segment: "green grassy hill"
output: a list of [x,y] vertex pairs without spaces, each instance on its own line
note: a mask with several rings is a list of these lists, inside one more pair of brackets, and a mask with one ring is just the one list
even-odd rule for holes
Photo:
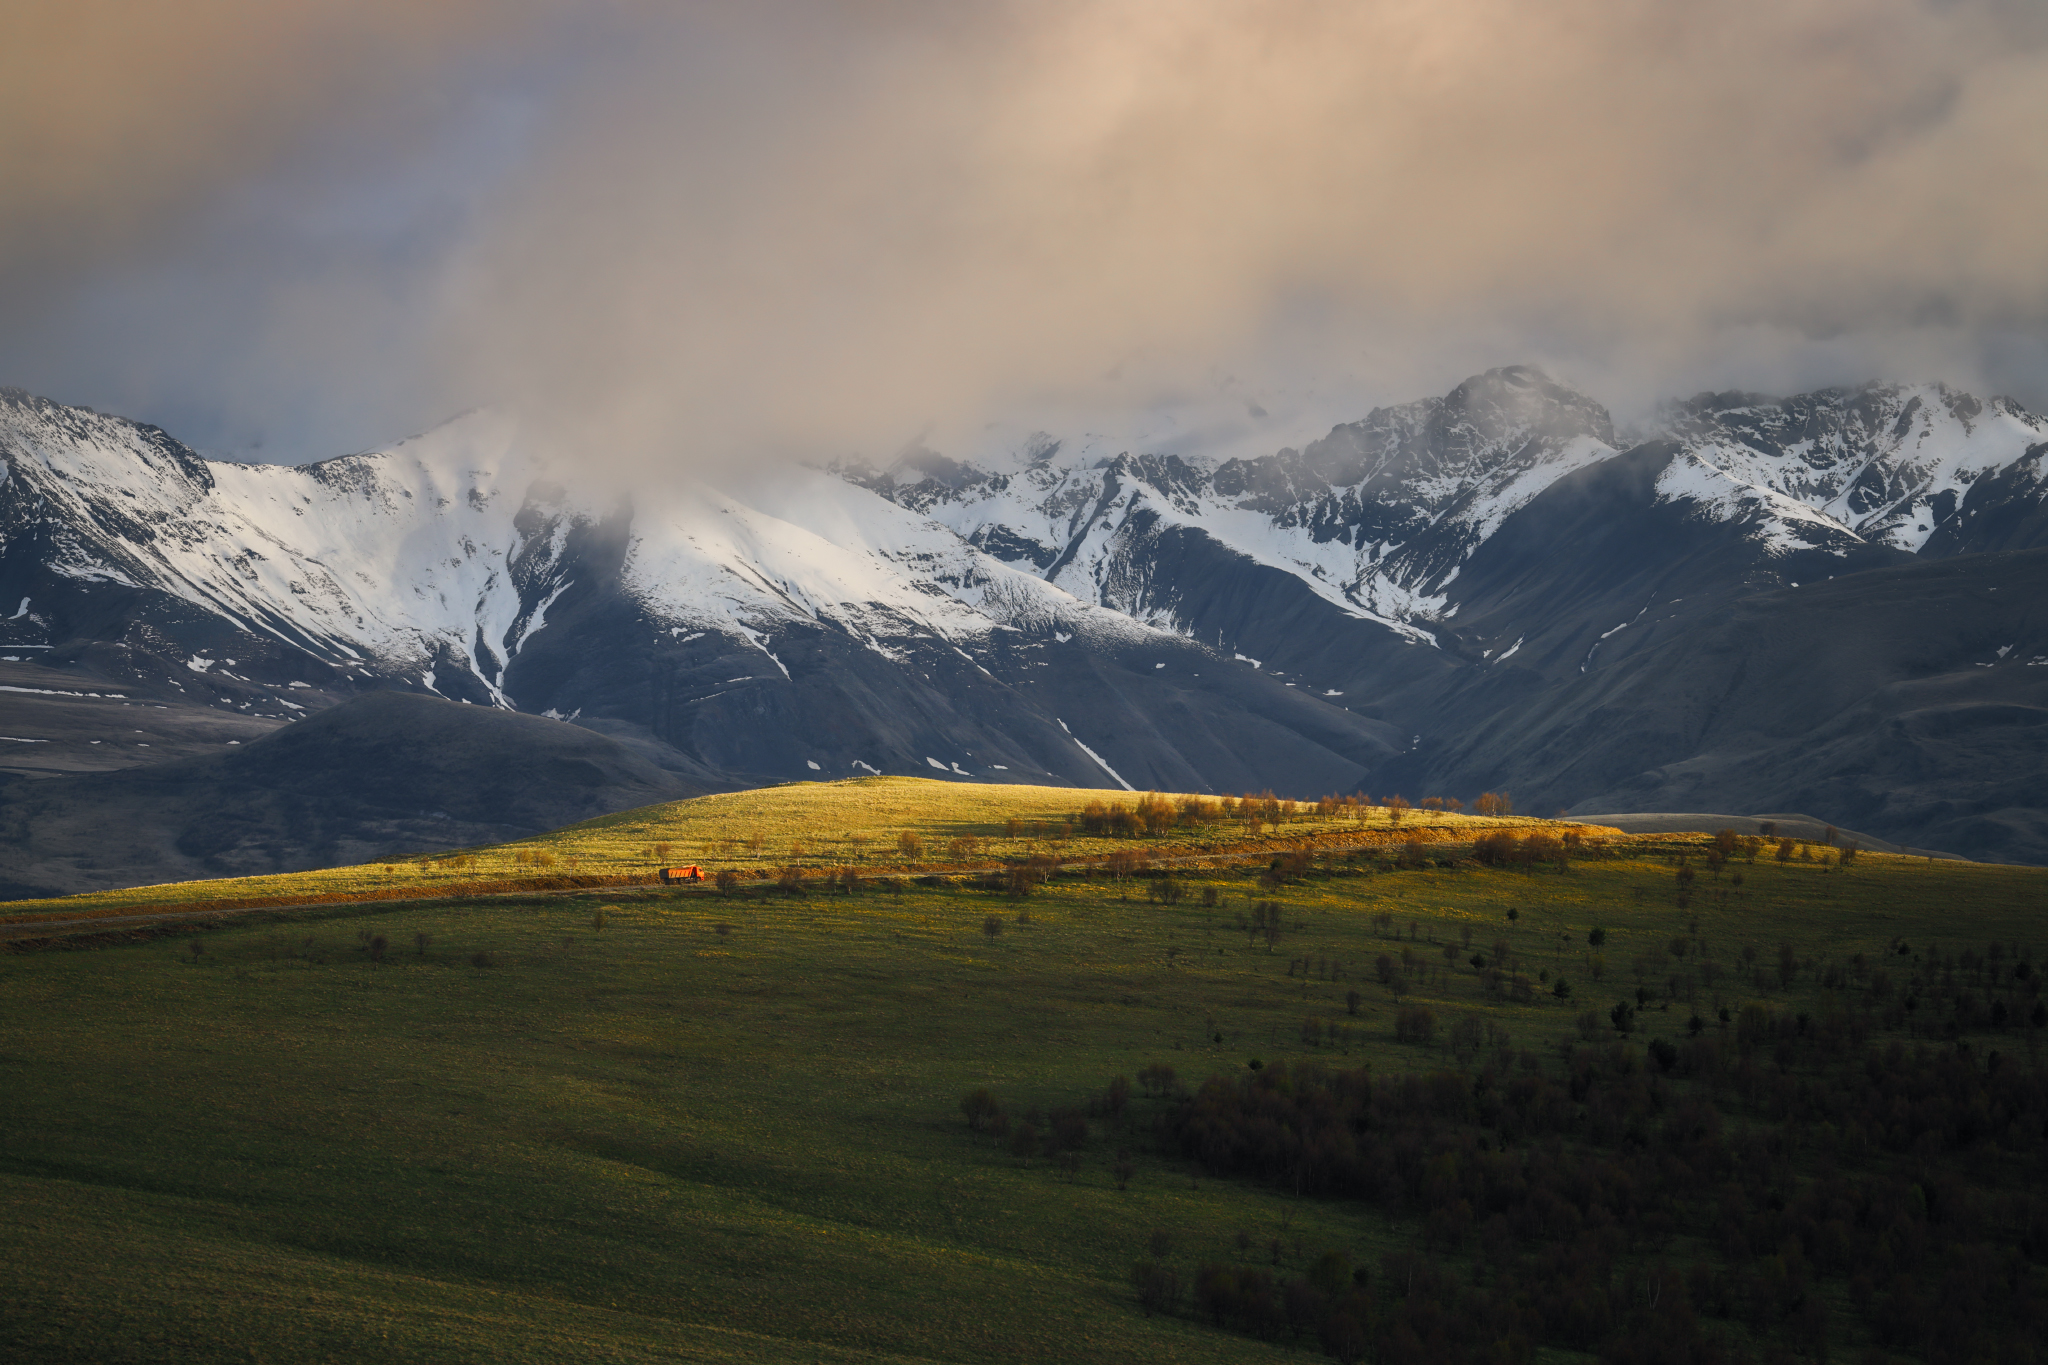
[[[1219,864],[1180,875],[1176,902],[1157,880],[1072,870],[1017,900],[940,874],[900,872],[895,837],[909,829],[930,849],[974,836],[982,862],[1048,844],[1074,860],[1132,843],[1058,836],[1076,793],[885,781],[747,792],[628,813],[474,857],[474,866],[302,874],[293,887],[535,871],[538,851],[585,871],[672,861],[869,868],[858,892],[636,890],[337,906],[86,951],[20,951],[0,960],[0,1355],[30,1360],[1282,1360],[1296,1348],[1137,1308],[1129,1273],[1158,1233],[1169,1260],[1239,1259],[1299,1269],[1333,1246],[1362,1257],[1412,1241],[1416,1227],[1353,1204],[1210,1177],[1145,1140],[1152,1100],[1094,1124],[1078,1173],[1019,1158],[963,1122],[961,1096],[986,1087],[1014,1114],[1074,1102],[1157,1063],[1187,1083],[1275,1063],[1369,1064],[1379,1074],[1474,1065],[1445,1044],[1468,1016],[1492,1049],[1551,1059],[1624,999],[1640,1009],[1632,1042],[1685,1036],[1696,1013],[1711,1037],[1749,1002],[1819,1013],[1874,961],[2034,940],[2048,873],[1862,854],[1852,865],[1761,857],[1708,867],[1699,837],[1611,839],[1566,865],[1483,866],[1454,841],[1495,827],[1433,815],[1431,859],[1414,867],[1393,838],[1324,854],[1282,885],[1258,880],[1266,857],[1225,865],[1244,828],[1178,829],[1161,845]],[[1959,1040],[2031,1055],[2042,1032],[2018,1018]],[[1396,1042],[1397,1016],[1420,1005],[1440,1026],[1429,1043]],[[1277,935],[1253,932],[1254,907],[1277,902]]]
[[[1086,807],[1120,795],[1066,788],[958,783],[916,778],[876,777],[827,783],[799,783],[658,804],[604,816],[529,839],[414,858],[303,872],[182,882],[4,904],[0,923],[166,909],[406,898],[652,882],[662,865],[694,862],[763,879],[793,866],[813,878],[850,865],[872,874],[982,865],[1038,854],[1083,863],[1135,846],[1164,859],[1285,847],[1315,838],[1376,842],[1471,838],[1490,829],[1553,825],[1524,817],[1499,819],[1407,809],[1398,820],[1383,806],[1319,812],[1313,803],[1284,803],[1279,822],[1252,830],[1245,821],[1214,818],[1182,824],[1134,844],[1130,838],[1091,835],[1082,822]],[[898,842],[908,832],[920,842],[908,853]]]

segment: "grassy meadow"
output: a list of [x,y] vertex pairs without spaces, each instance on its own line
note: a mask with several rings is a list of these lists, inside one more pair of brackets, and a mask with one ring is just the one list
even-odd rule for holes
[[[87,950],[15,952],[0,963],[0,1356],[28,1361],[1283,1360],[1297,1350],[1178,1316],[1143,1316],[1130,1287],[1135,1258],[1230,1259],[1297,1270],[1334,1246],[1364,1258],[1415,1233],[1358,1205],[1209,1177],[1099,1118],[1077,1173],[1018,1157],[962,1120],[962,1095],[985,1086],[1014,1114],[1078,1101],[1151,1064],[1173,1067],[1183,1083],[1305,1059],[1392,1073],[1467,1065],[1446,1046],[1454,1022],[1473,1019],[1490,1048],[1548,1058],[1619,1001],[1639,1001],[1638,1044],[1756,1002],[1818,1012],[1845,963],[2033,941],[2048,887],[2044,871],[1862,854],[1852,865],[1759,857],[1706,868],[1703,837],[1613,838],[1559,869],[1482,866],[1448,842],[1454,817],[1431,817],[1445,844],[1425,866],[1399,866],[1389,845],[1331,852],[1280,886],[1258,880],[1263,860],[1186,871],[1177,903],[1154,899],[1158,881],[1071,870],[1018,900],[955,878],[890,875],[896,836],[908,827],[930,847],[972,834],[999,858],[1051,839],[1004,823],[1064,819],[1076,793],[891,781],[770,789],[627,813],[472,857],[493,869],[540,849],[583,865],[620,866],[667,842],[666,861],[712,861],[863,863],[875,874],[856,893],[623,889],[527,897],[343,905]],[[1428,1043],[1396,1041],[1396,1018],[1420,1005],[1442,1026]],[[2032,1056],[2044,1030],[2023,1025],[1982,1042]],[[1168,838],[1214,854],[1235,836],[1195,829]],[[1277,934],[1254,931],[1254,907],[1277,902]],[[1675,905],[1679,853],[1694,872],[1685,909]],[[1145,1125],[1155,1101],[1138,1098],[1124,1124]]]
[[[847,865],[880,874],[988,863],[1040,854],[1065,860],[1094,861],[1133,844],[1126,838],[1090,837],[1079,821],[1086,802],[1122,795],[1065,788],[959,783],[917,778],[877,777],[826,783],[802,783],[708,796],[630,810],[506,844],[309,872],[185,882],[5,904],[0,924],[48,917],[115,915],[201,904],[272,904],[327,899],[401,898],[562,886],[573,881],[623,883],[650,881],[665,864],[692,863],[737,869],[751,878],[766,878],[794,866],[816,876]],[[1385,807],[1366,807],[1354,818],[1318,813],[1304,803],[1254,834],[1243,821],[1220,821],[1172,828],[1143,845],[1161,858],[1188,857],[1338,835],[1363,840],[1472,838],[1478,832],[1543,824],[1527,817],[1498,819],[1419,809],[1404,810],[1399,820]],[[914,853],[898,847],[905,832],[920,841]]]

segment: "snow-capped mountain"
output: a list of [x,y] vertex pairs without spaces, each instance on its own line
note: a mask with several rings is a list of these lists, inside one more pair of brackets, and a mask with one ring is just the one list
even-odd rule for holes
[[[24,659],[81,658],[247,711],[288,715],[365,687],[402,685],[476,703],[581,719],[642,743],[678,770],[709,782],[888,771],[1101,784],[1210,785],[1177,751],[1218,726],[1239,736],[1206,735],[1209,769],[1251,787],[1314,777],[1338,786],[1390,751],[1385,728],[1253,676],[1178,701],[1168,694],[1208,659],[1179,641],[990,557],[937,524],[819,470],[783,471],[736,496],[700,482],[653,491],[631,505],[582,501],[523,449],[509,419],[476,413],[392,449],[292,469],[208,463],[155,429],[14,394],[0,402],[5,481],[0,486],[0,593],[21,600],[0,645]],[[1179,741],[1132,711],[1186,711]],[[1120,747],[1130,776],[1101,755]]]
[[979,470],[919,452],[880,474],[853,468],[848,476],[899,504],[922,512],[999,559],[1038,572],[1067,591],[1142,620],[1208,638],[1177,606],[1178,593],[1154,572],[1161,537],[1194,529],[1242,558],[1295,576],[1332,605],[1412,639],[1426,640],[1465,557],[1508,517],[1560,476],[1616,454],[1612,424],[1605,409],[1524,366],[1473,378],[1447,396],[1379,410],[1299,450],[1205,466],[1166,452],[1062,460],[1062,442],[1041,437],[1009,469]]
[[[1507,783],[1545,807],[1589,801],[1704,809],[1698,774],[1728,721],[1712,694],[1771,667],[1838,717],[1888,687],[1962,677],[1954,726],[2033,707],[2039,640],[2019,590],[2048,542],[2047,423],[2006,400],[1983,401],[1936,386],[1872,386],[1778,399],[1718,394],[1669,405],[1646,439],[1621,439],[1601,405],[1526,366],[1476,376],[1444,396],[1374,411],[1302,447],[1253,458],[1108,448],[1087,433],[1040,433],[972,463],[920,448],[893,463],[686,482],[611,498],[526,446],[509,417],[474,413],[395,448],[292,469],[205,462],[159,430],[14,393],[0,400],[0,598],[0,655],[149,683],[190,702],[290,718],[365,689],[397,687],[576,721],[703,785],[880,771],[1144,788],[1473,790]],[[1729,620],[1802,620],[1814,586],[1834,581],[1871,636],[1890,639],[1942,594],[1982,592],[1982,611],[1949,605],[1915,650],[1777,657],[1777,628],[1725,638]],[[1917,805],[1868,789],[1827,793],[1842,820],[1936,847],[1929,802],[1971,820],[1936,755]],[[1985,833],[1949,832],[1948,846],[2048,854],[2041,795],[2022,783]],[[1793,809],[1800,794],[1734,784],[1726,807]],[[1745,733],[1740,743],[1798,747],[1799,735]],[[1691,772],[1683,806],[1659,773]]]
[[[852,467],[847,476],[903,506],[925,513],[989,554],[1126,615],[1213,642],[1227,625],[1193,618],[1178,585],[1156,574],[1161,537],[1190,530],[1245,560],[1290,574],[1333,606],[1415,640],[1438,640],[1461,609],[1456,580],[1472,556],[1513,516],[1563,479],[1621,455],[1607,410],[1528,367],[1509,367],[1470,379],[1446,396],[1379,410],[1301,449],[1207,466],[1162,451],[1064,459],[1061,441],[1041,435],[1003,466],[981,469],[917,451],[884,472]],[[2038,468],[2048,424],[2006,399],[1985,402],[1940,386],[1871,386],[1773,400],[1751,395],[1706,396],[1667,407],[1651,439],[1666,442],[1653,500],[1698,521],[1728,526],[1754,547],[1759,564],[1804,550],[1846,552],[1865,545],[1939,554],[1977,548],[1964,498],[1980,480],[2030,480],[2039,504]]]
[[1984,480],[2037,465],[2048,436],[2048,423],[2003,397],[1985,401],[1940,385],[1872,385],[1853,390],[1835,389],[1778,400],[1743,394],[1707,395],[1669,406],[1662,415],[1666,431],[1685,449],[1664,490],[1671,497],[1689,496],[1706,507],[1741,497],[1795,525],[1804,521],[1822,536],[1841,532],[1910,552],[1955,553],[1979,548],[1964,502],[1971,489]]

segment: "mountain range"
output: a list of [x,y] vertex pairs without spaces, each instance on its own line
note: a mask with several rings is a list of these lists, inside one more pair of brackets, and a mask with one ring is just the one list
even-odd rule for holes
[[[1602,405],[1527,366],[1479,374],[1441,397],[1376,410],[1300,448],[1229,460],[1045,431],[969,459],[918,447],[890,463],[674,477],[621,496],[526,447],[511,417],[475,412],[390,449],[293,468],[206,461],[159,429],[10,391],[0,394],[0,664],[8,743],[0,743],[0,875],[35,888],[117,884],[123,868],[26,857],[43,822],[104,775],[279,745],[322,712],[356,713],[392,690],[468,705],[460,752],[533,746],[537,717],[563,724],[571,748],[602,740],[619,797],[881,772],[1106,788],[1471,795],[1505,788],[1525,811],[1805,810],[1898,842],[1986,858],[2048,862],[2048,683],[2047,423],[2016,404],[1933,385],[1871,385],[1783,397],[1724,392],[1666,404],[1643,430],[1621,434]],[[434,843],[382,806],[358,837],[333,825],[318,839],[185,840],[182,868],[253,870]],[[430,762],[432,718],[408,712],[413,742],[381,763]],[[278,771],[348,761],[346,747],[306,745]],[[117,732],[141,708],[162,733],[145,742]],[[502,821],[471,809],[476,829],[555,816],[529,806]],[[464,779],[440,761],[436,791]]]

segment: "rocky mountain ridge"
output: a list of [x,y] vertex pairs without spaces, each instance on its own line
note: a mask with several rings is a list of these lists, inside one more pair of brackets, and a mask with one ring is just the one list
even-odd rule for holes
[[[1112,453],[1043,432],[978,465],[917,449],[882,471],[857,464],[717,487],[700,480],[603,500],[543,464],[504,416],[476,413],[390,450],[291,469],[211,464],[154,429],[12,393],[0,399],[0,596],[0,655],[156,687],[182,701],[288,720],[369,689],[399,688],[575,721],[699,788],[877,771],[1134,788],[1463,791],[1507,785],[1542,808],[1813,809],[1906,843],[2048,860],[2039,781],[1968,743],[1923,745],[1912,799],[1851,774],[1807,796],[1749,783],[1724,731],[1692,714],[1699,683],[1793,715],[1810,709],[1745,694],[1740,679],[1766,666],[1756,623],[1800,620],[1821,583],[1851,632],[1834,656],[1767,661],[1802,693],[1846,701],[1823,719],[1901,714],[1898,686],[1941,680],[1946,733],[2030,736],[2048,709],[2048,642],[2030,613],[2033,549],[2048,544],[2047,423],[2006,400],[1981,400],[1934,385],[1875,385],[1779,399],[1724,393],[1667,405],[1647,440],[1619,436],[1605,408],[1529,367],[1505,367],[1258,459],[1206,460],[1167,449]],[[1978,593],[1975,634],[1907,618],[1950,590]],[[1873,669],[1866,643],[1904,630],[1931,642]],[[1761,728],[1795,774],[1818,732]]]

